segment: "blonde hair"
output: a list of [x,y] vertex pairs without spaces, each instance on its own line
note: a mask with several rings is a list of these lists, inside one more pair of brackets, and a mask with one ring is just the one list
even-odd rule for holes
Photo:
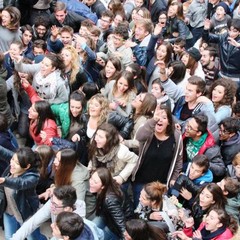
[[232,165],[235,166],[240,165],[240,152],[236,154],[232,162]]

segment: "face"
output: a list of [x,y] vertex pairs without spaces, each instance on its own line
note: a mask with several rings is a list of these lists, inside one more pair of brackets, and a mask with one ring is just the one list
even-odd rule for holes
[[233,166],[235,171],[235,176],[238,178],[240,178],[240,165],[235,165],[237,166]]
[[51,224],[52,234],[56,239],[63,239],[63,236],[62,236],[60,231],[56,223],[57,222],[55,222]]
[[228,32],[229,36],[230,37],[234,39],[238,37],[240,33],[239,31],[231,26]]
[[217,212],[216,212],[213,210],[211,210],[206,218],[205,222],[206,222],[205,228],[207,228],[205,229],[211,232],[214,232],[219,229],[222,225],[219,220],[219,216],[218,216]]
[[212,94],[212,102],[215,103],[220,103],[218,102],[222,101],[223,98],[225,94],[225,87],[221,86],[222,85],[218,85],[213,89]]
[[203,174],[203,170],[204,168],[199,166],[193,162],[191,165],[189,174],[189,178],[192,180],[194,180],[202,176]]
[[141,41],[149,34],[144,27],[144,26],[137,24],[135,30],[135,38],[140,41]]
[[44,26],[40,25],[37,27],[36,28],[37,33],[40,38],[44,37],[45,33],[47,32],[47,28]]
[[142,10],[138,10],[140,11],[137,11],[135,18],[137,20],[143,19],[144,18],[144,14]]
[[198,93],[197,92],[197,86],[189,83],[187,83],[185,91],[185,101],[188,102],[193,102],[197,100],[197,98],[202,94]]
[[202,56],[200,61],[201,61],[202,66],[205,67],[209,65],[212,60],[211,58],[208,50],[203,50],[202,52]]
[[139,200],[143,207],[144,206],[151,206],[151,199],[150,201],[149,197],[144,189],[143,188],[140,194]]
[[100,23],[101,29],[105,30],[109,29],[109,28],[111,24],[111,19],[109,17],[105,16],[103,16],[102,18],[101,16]]
[[27,46],[32,39],[32,34],[27,30],[23,33],[22,38],[22,40],[24,45]]
[[21,55],[22,51],[18,45],[13,43],[13,44],[10,45],[9,52],[11,58],[14,58],[14,56],[18,56]]
[[168,17],[172,17],[171,18],[175,17],[177,13],[178,7],[177,5],[170,5],[168,11]]
[[199,203],[203,210],[207,209],[208,208],[216,202],[213,200],[213,196],[211,192],[206,188],[205,187],[201,193],[200,192],[199,199],[200,199]]
[[66,49],[63,49],[61,53],[62,58],[65,66],[68,67],[66,66],[71,66],[72,64],[72,56],[70,51]]
[[140,93],[140,94],[136,96],[134,100],[133,100],[131,104],[133,107],[133,108],[137,109],[141,108],[142,104],[143,100],[144,102],[145,94],[144,93]]
[[163,27],[166,25],[167,20],[167,16],[165,14],[161,14],[158,19],[159,24]]
[[4,27],[8,26],[11,22],[11,17],[9,13],[7,11],[3,10],[2,13],[2,26]]
[[188,53],[184,53],[182,57],[181,56],[181,60],[185,65],[186,66],[187,66],[189,59],[189,54]]
[[123,77],[120,77],[117,82],[117,89],[119,93],[124,94],[128,89],[129,88],[127,80]]
[[218,6],[220,7],[217,7],[216,11],[216,15],[215,15],[217,20],[223,20],[225,16],[225,11],[223,7],[222,6]]
[[133,21],[135,21],[137,18],[137,10],[135,8],[132,12],[131,16]]
[[21,80],[28,80],[28,74],[27,73],[19,72],[18,73],[18,74]]
[[54,159],[54,162],[53,163],[57,171],[59,169],[61,160],[61,152],[59,151],[56,155]]
[[226,141],[230,138],[230,134],[225,128],[222,123],[219,128],[219,139],[222,141]]
[[87,27],[83,26],[81,26],[79,30],[79,33],[81,37],[87,37],[90,32],[89,31]]
[[121,15],[116,15],[114,19],[114,23],[115,27],[119,25],[119,23],[123,22],[123,19]]
[[164,94],[163,90],[162,92],[160,85],[159,87],[159,84],[154,83],[152,86],[151,92],[157,99],[161,98]]
[[100,104],[96,99],[92,99],[89,104],[89,115],[95,117],[101,116],[100,115],[102,109]]
[[34,47],[33,50],[33,52],[35,56],[40,55],[44,55],[45,53],[43,49],[38,47]]
[[39,116],[39,115],[35,108],[35,104],[34,104],[29,108],[28,112],[29,114],[29,119],[36,120]]
[[53,195],[50,200],[51,204],[50,205],[50,209],[52,214],[57,215],[62,212],[64,211],[65,206],[63,206],[63,204],[62,200],[59,200],[53,193]]
[[124,42],[124,41],[123,37],[117,34],[113,34],[113,43],[115,48],[119,48],[119,47],[123,46]]
[[184,50],[184,48],[176,44],[173,45],[173,50],[175,54],[181,54]]
[[134,0],[135,6],[137,7],[141,7],[143,5],[144,1],[142,0]]
[[106,132],[103,130],[99,130],[101,129],[97,130],[94,140],[95,140],[97,148],[102,149],[103,149],[107,141],[106,136]]
[[157,60],[164,60],[167,54],[167,47],[164,45],[160,45],[157,50],[156,52],[156,56]]
[[54,71],[55,71],[55,67],[52,66],[52,63],[50,59],[46,57],[45,57],[41,63],[41,67],[40,71],[42,76],[45,77],[47,76]]
[[96,1],[97,0],[85,0],[85,4],[88,6],[89,6],[93,5]]
[[82,111],[82,103],[79,101],[75,101],[77,100],[70,99],[70,107],[71,115],[72,113],[73,117],[76,117],[80,115]]
[[97,172],[95,172],[91,177],[89,181],[90,188],[90,192],[93,193],[100,193],[103,188],[102,182],[100,178],[99,177]]
[[28,168],[22,168],[19,163],[18,159],[17,154],[14,154],[11,160],[10,161],[10,173],[15,177],[22,175],[27,169]]
[[67,14],[68,13],[63,10],[60,11],[58,11],[54,13],[55,17],[58,21],[59,23],[63,23]]
[[189,120],[186,124],[185,131],[185,135],[186,137],[195,138],[197,136],[198,130],[198,125],[195,119],[193,118]]
[[105,67],[106,77],[107,78],[111,78],[114,74],[116,71],[116,69],[111,61],[108,61]]
[[68,32],[62,32],[61,35],[61,39],[63,44],[66,45],[71,45],[73,39],[72,35]]
[[166,114],[165,110],[161,110],[160,112],[161,116],[159,121],[157,123],[155,127],[156,134],[157,133],[165,133],[166,131],[167,126],[169,125],[169,121],[167,116],[167,112]]

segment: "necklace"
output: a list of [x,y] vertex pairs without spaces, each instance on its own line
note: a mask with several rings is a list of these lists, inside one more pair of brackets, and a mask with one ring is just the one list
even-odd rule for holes
[[157,148],[161,147],[159,146],[165,141],[158,140],[157,138]]

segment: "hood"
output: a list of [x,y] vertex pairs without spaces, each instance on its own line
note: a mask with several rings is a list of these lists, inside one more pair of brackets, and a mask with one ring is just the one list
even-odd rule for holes
[[207,169],[209,170],[202,176],[192,181],[197,185],[201,185],[205,183],[211,183],[213,180],[213,175],[211,171],[212,170]]
[[89,227],[85,224],[84,223],[84,227],[83,231],[79,237],[74,240],[94,240],[94,237],[92,232]]
[[222,141],[222,145],[225,146],[233,145],[238,144],[240,144],[240,132],[237,132],[236,134],[227,141]]

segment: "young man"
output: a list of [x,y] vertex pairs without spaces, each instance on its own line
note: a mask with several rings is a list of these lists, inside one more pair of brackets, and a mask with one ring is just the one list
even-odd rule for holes
[[50,24],[49,19],[45,17],[40,16],[35,19],[35,22],[33,26],[33,40],[40,39],[44,40],[45,41],[47,40],[50,34]]
[[90,9],[94,14],[95,12],[99,20],[101,18],[101,14],[106,10],[106,8],[103,3],[99,0],[84,0],[84,2]]
[[[50,200],[48,200],[46,204],[35,213],[31,218],[24,222],[20,229],[13,235],[12,240],[16,240],[23,239],[27,238],[29,234],[31,234],[35,229],[39,227],[45,222],[51,218],[52,223],[54,223],[58,214],[62,212],[75,212],[81,216],[81,217],[85,217],[85,205],[84,201],[77,200],[76,189],[69,185],[65,185],[67,186],[63,186],[55,188],[53,192],[53,195]],[[103,239],[103,232],[99,229],[89,220],[83,219],[84,223],[84,228],[83,232],[87,231],[91,231],[93,237],[89,239],[97,240],[98,239]],[[85,239],[87,238],[82,238]]]
[[179,38],[176,39],[173,46],[174,55],[174,59],[176,60],[180,60],[181,54],[185,51],[186,41],[186,40],[179,37]]
[[112,11],[108,10],[104,11],[101,15],[101,17],[98,22],[97,26],[100,28],[101,32],[100,36],[99,37],[102,41],[103,39],[103,37],[105,33],[111,29],[111,25],[113,21],[113,15]]
[[35,64],[38,59],[38,61],[43,59],[45,54],[47,50],[47,44],[44,40],[38,39],[40,40],[35,40],[33,43],[32,51],[27,55],[26,54],[26,58],[27,58],[35,62]]

